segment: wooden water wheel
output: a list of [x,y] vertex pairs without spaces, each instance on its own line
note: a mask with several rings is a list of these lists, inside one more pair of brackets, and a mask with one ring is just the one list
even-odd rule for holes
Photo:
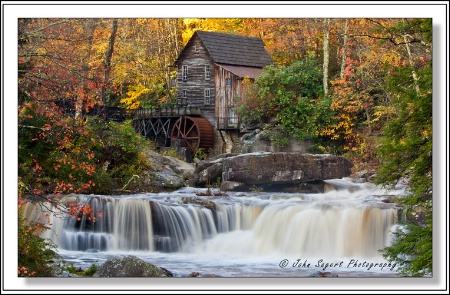
[[171,135],[172,139],[178,139],[183,141],[181,143],[187,147],[195,154],[198,149],[202,148],[206,150],[213,147],[214,136],[214,132],[213,128],[207,119],[199,117],[182,116],[177,120],[173,126]]

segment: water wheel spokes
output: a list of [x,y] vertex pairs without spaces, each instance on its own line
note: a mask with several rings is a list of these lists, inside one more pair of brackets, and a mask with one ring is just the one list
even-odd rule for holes
[[190,120],[188,116],[184,116],[178,120],[174,127],[174,131],[176,131],[176,138],[183,140],[182,144],[189,148],[195,153],[199,146],[200,137],[197,126],[194,121]]
[[213,143],[213,129],[211,125],[205,118],[197,117],[183,116],[175,122],[172,131],[172,139],[177,139],[182,140],[181,144],[186,147],[190,149],[194,154],[200,148],[211,148]]

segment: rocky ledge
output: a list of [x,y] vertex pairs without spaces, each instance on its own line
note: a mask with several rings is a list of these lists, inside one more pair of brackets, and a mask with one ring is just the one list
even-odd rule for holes
[[196,169],[194,173],[194,184],[197,186],[204,186],[221,181],[221,190],[225,191],[240,190],[245,190],[257,186],[264,190],[293,191],[311,190],[311,188],[306,188],[305,184],[312,185],[316,190],[320,191],[321,181],[328,179],[335,179],[350,176],[353,163],[343,157],[326,154],[309,154],[280,152],[276,153],[270,152],[256,152],[258,153],[234,154],[226,154],[222,155],[218,158],[203,162]]

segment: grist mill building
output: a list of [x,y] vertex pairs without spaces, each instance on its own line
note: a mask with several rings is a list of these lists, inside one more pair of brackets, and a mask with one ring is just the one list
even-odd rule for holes
[[213,155],[231,151],[232,146],[239,136],[240,120],[236,110],[238,98],[242,96],[242,82],[244,78],[255,79],[262,73],[263,67],[273,64],[273,60],[265,49],[265,44],[260,38],[213,32],[196,31],[181,52],[175,62],[177,69],[177,105],[176,109],[148,110],[138,110],[137,115],[138,120],[134,125],[143,133],[147,133],[144,129],[150,132],[154,136],[164,136],[166,145],[170,144],[175,139],[184,140],[184,145],[191,149],[193,153],[199,148]]

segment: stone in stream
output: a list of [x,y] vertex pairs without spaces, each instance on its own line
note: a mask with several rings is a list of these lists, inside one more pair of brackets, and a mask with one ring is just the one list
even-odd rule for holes
[[173,277],[172,273],[166,269],[158,267],[150,263],[148,263],[134,256],[127,256],[122,258],[115,258],[109,259],[102,264],[94,275],[94,277]]

